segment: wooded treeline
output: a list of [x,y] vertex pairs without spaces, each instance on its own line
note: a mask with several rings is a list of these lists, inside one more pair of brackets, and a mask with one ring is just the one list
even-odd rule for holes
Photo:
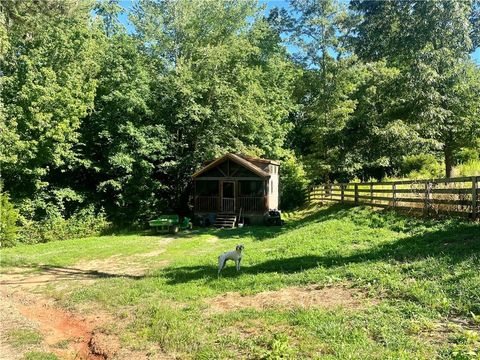
[[478,1],[376,1],[354,0],[347,4],[334,0],[291,0],[287,9],[275,9],[267,13],[256,1],[216,0],[188,1],[140,0],[127,13],[135,31],[128,31],[119,19],[124,10],[116,0],[101,1],[49,0],[30,1],[2,0],[0,16],[0,63],[1,67],[0,144],[3,201],[10,199],[22,222],[67,219],[83,210],[94,214],[102,209],[109,220],[121,225],[140,223],[166,209],[188,214],[192,173],[205,161],[228,151],[282,160],[283,206],[296,205],[307,182],[379,178],[404,174],[418,165],[444,164],[447,177],[456,163],[479,159],[480,117],[480,69],[469,56],[480,43],[480,6]]

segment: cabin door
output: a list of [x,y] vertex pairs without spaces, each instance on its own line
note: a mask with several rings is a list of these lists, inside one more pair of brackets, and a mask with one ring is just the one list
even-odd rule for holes
[[222,192],[221,207],[221,211],[224,212],[235,213],[235,182],[233,181],[223,181],[222,184]]

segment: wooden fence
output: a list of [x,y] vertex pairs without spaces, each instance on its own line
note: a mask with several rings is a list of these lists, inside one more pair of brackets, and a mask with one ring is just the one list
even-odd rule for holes
[[465,216],[475,219],[480,218],[480,192],[479,188],[480,176],[462,177],[444,179],[422,180],[407,180],[387,182],[349,183],[324,184],[311,187],[308,196],[310,202],[336,202],[358,204],[364,204],[379,207],[389,207],[411,211],[422,212],[426,215],[431,215],[444,213]]

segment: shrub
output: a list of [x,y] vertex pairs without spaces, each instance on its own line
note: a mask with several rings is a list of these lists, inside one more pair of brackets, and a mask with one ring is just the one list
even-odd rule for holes
[[110,225],[103,210],[96,212],[94,206],[90,205],[68,218],[62,217],[58,212],[52,211],[41,221],[35,221],[24,218],[21,219],[22,223],[19,240],[20,242],[29,244],[34,243],[85,237],[98,235],[107,229]]
[[[461,148],[459,151],[454,154],[454,160],[456,165],[461,164],[463,164],[471,162],[480,161],[480,151],[476,148]],[[480,140],[479,142],[479,148],[480,146]]]
[[7,247],[14,246],[17,242],[17,234],[18,230],[17,223],[19,216],[18,212],[10,201],[8,194],[0,192],[0,247]]
[[290,155],[286,159],[282,161],[280,172],[280,192],[281,208],[285,210],[291,209],[303,205],[306,201],[308,186],[308,182],[303,165],[294,155]]
[[443,176],[443,169],[442,165],[433,155],[429,154],[420,154],[416,155],[404,156],[400,165],[401,175],[407,178],[412,179],[438,178]]
[[455,166],[453,170],[452,171],[452,176],[479,176],[480,174],[480,160],[472,160],[465,163]]

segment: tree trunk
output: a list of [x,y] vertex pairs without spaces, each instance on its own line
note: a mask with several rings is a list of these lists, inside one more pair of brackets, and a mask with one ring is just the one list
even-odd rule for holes
[[450,178],[453,166],[453,153],[451,147],[446,144],[444,147],[445,166],[446,178]]

